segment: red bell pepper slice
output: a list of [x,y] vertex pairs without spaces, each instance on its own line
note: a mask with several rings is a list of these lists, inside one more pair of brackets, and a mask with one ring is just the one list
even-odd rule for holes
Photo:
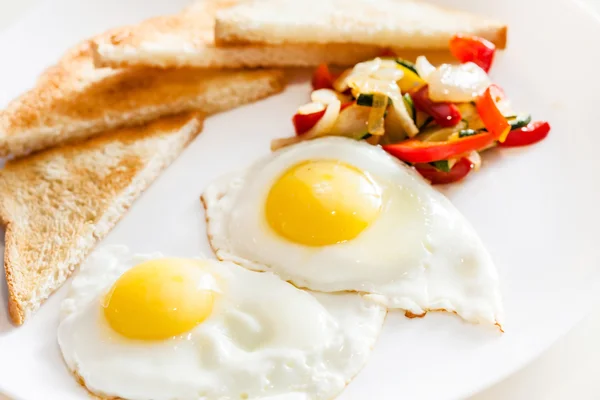
[[414,106],[419,110],[432,116],[437,124],[443,127],[449,127],[456,126],[461,120],[461,114],[457,106],[451,103],[443,102],[434,102],[429,98],[428,85],[423,85],[410,91]]
[[464,178],[471,170],[473,166],[472,162],[466,158],[462,158],[455,163],[449,172],[442,171],[428,164],[419,164],[415,165],[416,170],[426,179],[434,185],[439,184],[446,184],[458,181]]
[[481,133],[451,141],[426,142],[416,139],[412,139],[397,143],[383,146],[383,149],[400,160],[411,163],[427,163],[440,160],[444,160],[468,153],[472,151],[486,148],[495,142],[496,139],[491,132],[483,132]]
[[[300,135],[308,131],[314,127],[323,116],[325,113],[326,109],[313,113],[307,114],[302,114],[298,113],[293,116],[292,121],[297,135]],[[348,102],[341,105],[340,112],[354,104],[354,102]]]
[[551,128],[548,122],[542,121],[536,121],[538,122],[533,122],[522,128],[511,131],[506,139],[503,143],[499,143],[500,146],[505,147],[516,147],[529,145],[543,140],[548,134]]
[[497,102],[505,98],[503,90],[497,85],[494,84],[489,86],[483,94],[476,99],[476,109],[486,129],[493,135],[496,140],[503,142],[506,138],[511,129],[510,125],[497,106]]
[[450,39],[449,46],[451,52],[461,63],[472,62],[476,64],[484,70],[488,72],[492,64],[496,49],[495,45],[486,39],[475,36],[457,34]]
[[313,74],[312,81],[312,86],[314,90],[323,89],[333,89],[333,83],[335,80],[335,76],[331,72],[326,64],[320,64],[316,69]]
[[326,109],[313,113],[307,114],[295,114],[292,119],[294,126],[296,134],[300,135],[308,131],[317,124],[320,119],[322,118],[325,113]]

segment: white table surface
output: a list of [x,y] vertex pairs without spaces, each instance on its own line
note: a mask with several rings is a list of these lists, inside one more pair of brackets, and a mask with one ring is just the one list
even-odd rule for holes
[[[600,309],[589,316],[558,341],[540,357],[526,367],[486,390],[474,396],[469,400],[565,400],[569,399],[586,400],[593,400],[600,399],[600,379],[598,375],[597,363],[600,358]],[[0,31],[38,2],[38,0],[0,0]],[[600,0],[572,0],[578,1],[592,13],[597,13],[600,21]],[[0,400],[5,398],[0,393]],[[600,305],[600,292],[598,300]]]

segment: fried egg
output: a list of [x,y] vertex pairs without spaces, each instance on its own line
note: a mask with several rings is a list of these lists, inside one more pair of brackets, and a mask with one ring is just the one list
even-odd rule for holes
[[379,147],[340,137],[328,137],[300,143],[275,152],[243,171],[232,173],[219,179],[207,187],[201,198],[205,206],[209,240],[218,258],[234,262],[253,270],[274,272],[297,286],[323,292],[356,291],[389,308],[406,310],[409,314],[420,315],[432,310],[455,312],[468,321],[498,324],[503,314],[497,274],[493,261],[475,231],[445,196],[435,190],[414,170],[389,155]]
[[302,291],[273,274],[252,272],[232,263],[214,260],[167,258],[160,254],[132,255],[124,246],[111,246],[98,250],[88,259],[72,282],[68,297],[63,301],[58,340],[63,357],[69,369],[89,391],[103,398],[170,400],[201,399],[262,399],[294,394],[297,398],[330,399],[339,393],[365,363],[381,329],[386,310],[354,294],[335,295]]

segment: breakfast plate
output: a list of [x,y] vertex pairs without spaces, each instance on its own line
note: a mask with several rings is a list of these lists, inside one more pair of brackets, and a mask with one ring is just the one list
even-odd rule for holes
[[[600,98],[595,86],[595,67],[600,59],[600,50],[590,47],[586,38],[599,37],[600,23],[569,0],[485,2],[438,0],[440,4],[490,15],[509,23],[509,47],[497,58],[491,78],[500,83],[516,105],[552,122],[551,136],[536,146],[487,152],[484,156],[484,167],[464,182],[439,188],[474,226],[498,267],[505,310],[504,334],[491,327],[469,324],[452,315],[432,312],[424,318],[409,319],[399,312],[388,312],[384,329],[366,366],[339,399],[450,399],[467,397],[513,372],[539,354],[577,322],[594,304],[594,293],[600,285],[600,255],[594,239],[600,216],[595,210],[600,191],[595,174],[600,165],[596,152],[600,141],[593,131],[596,105]],[[291,71],[289,87],[280,95],[207,119],[203,132],[143,195],[101,245],[122,244],[139,253],[159,252],[187,257],[212,254],[206,235],[205,214],[199,199],[205,188],[219,175],[246,167],[269,152],[270,140],[291,134],[290,118],[299,104],[305,103],[309,93],[309,72]],[[0,100],[4,103],[32,85],[35,76],[73,43],[106,28],[181,9],[187,2],[143,1],[139,0],[79,2],[75,0],[43,1],[0,36],[0,51],[7,61],[0,65]],[[21,327],[13,327],[6,312],[7,291],[3,281],[0,287],[0,391],[17,399],[85,399],[88,393],[73,380],[64,365],[57,343],[59,305],[69,289],[63,288],[51,297],[34,317]]]

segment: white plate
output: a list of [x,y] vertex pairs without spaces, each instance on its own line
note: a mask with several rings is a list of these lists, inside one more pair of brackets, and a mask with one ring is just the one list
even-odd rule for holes
[[[399,313],[391,313],[369,364],[340,398],[345,399],[449,399],[467,396],[513,372],[546,348],[591,308],[594,289],[600,288],[599,257],[596,232],[600,222],[597,203],[600,198],[600,186],[598,182],[600,135],[595,131],[600,95],[597,73],[600,50],[591,44],[600,34],[600,25],[575,4],[564,0],[549,0],[488,2],[438,0],[444,4],[492,15],[510,22],[509,50],[496,59],[493,75],[519,109],[531,111],[536,119],[548,119],[554,128],[547,140],[533,147],[487,153],[482,170],[444,191],[477,229],[496,262],[500,272],[506,312],[506,334],[467,324],[451,315],[432,314],[423,319],[408,320]],[[290,115],[307,99],[309,88],[306,79],[295,79],[282,95],[208,119],[203,133],[136,203],[103,243],[124,243],[139,252],[158,250],[184,256],[209,252],[199,197],[206,184],[221,173],[246,165],[268,151],[269,139],[291,133]],[[42,3],[0,37],[0,101],[5,101],[32,85],[37,74],[77,40],[112,26],[180,8],[185,1],[59,0]],[[6,287],[0,283],[0,390],[22,399],[86,399],[86,393],[71,378],[62,363],[56,342],[57,311],[64,289],[55,294],[23,328],[13,328],[6,314]]]

